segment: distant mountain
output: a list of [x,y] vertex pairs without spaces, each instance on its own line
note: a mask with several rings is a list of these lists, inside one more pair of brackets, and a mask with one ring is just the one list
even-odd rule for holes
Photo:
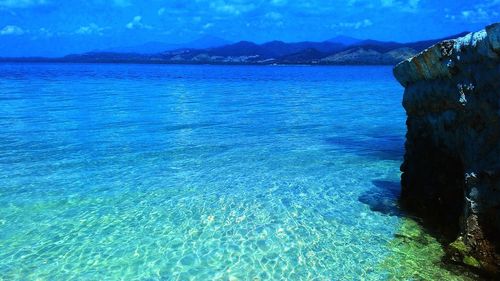
[[63,62],[108,63],[148,63],[171,64],[259,64],[263,65],[272,64],[301,64],[342,65],[348,64],[361,65],[393,65],[418,53],[434,44],[446,39],[455,38],[465,35],[465,32],[457,35],[438,39],[406,43],[388,42],[373,40],[360,40],[348,37],[338,37],[322,42],[304,42],[288,43],[280,41],[273,41],[262,44],[245,41],[217,46],[203,47],[203,46],[222,43],[221,39],[213,37],[208,37],[185,44],[174,45],[148,44],[137,46],[120,52],[114,51],[100,51],[71,55],[56,59],[40,58],[29,58],[19,59],[5,58],[0,61],[40,61]]
[[275,59],[292,54],[300,52],[307,49],[315,49],[321,52],[328,53],[339,51],[345,48],[345,46],[340,44],[327,42],[309,42],[287,43],[280,41],[273,41],[258,45],[254,43],[246,41],[240,41],[240,42],[216,48],[205,50],[192,50],[191,53],[205,53],[212,56],[234,57],[237,56],[257,56],[262,59]]
[[352,44],[349,48],[338,53],[332,54],[321,59],[319,63],[324,64],[372,64],[393,65],[413,56],[427,48],[435,44],[444,40],[461,37],[469,33],[467,31],[459,34],[438,39],[429,40],[406,43],[390,42],[392,41],[363,40]]
[[186,44],[184,44],[183,48],[197,48],[195,49],[210,48],[224,46],[224,45],[231,44],[231,42],[227,40],[215,36],[211,36],[207,35],[196,40],[190,42]]
[[114,47],[108,49],[92,51],[98,53],[102,52],[103,53],[107,53],[111,52],[118,53],[129,53],[150,54],[157,53],[170,50],[177,49],[182,47],[182,45],[174,44],[170,44],[162,42],[148,42],[143,44],[131,46]]
[[405,45],[411,48],[422,50],[441,41],[446,40],[453,39],[457,38],[462,37],[470,33],[471,32],[463,32],[461,33],[449,36],[436,40],[430,40],[420,41],[412,43],[406,43]]
[[337,36],[326,41],[329,42],[330,42],[342,44],[346,46],[351,46],[357,44],[363,40],[347,36]]
[[114,47],[108,49],[93,51],[97,53],[99,52],[108,53],[129,53],[148,54],[152,54],[179,49],[201,49],[217,47],[225,45],[230,44],[230,42],[221,38],[213,36],[205,36],[190,42],[179,44],[172,44],[161,42],[148,42],[143,44],[131,46],[119,47]]
[[379,52],[388,52],[400,48],[409,48],[413,49],[417,51],[421,51],[439,42],[444,40],[456,38],[461,37],[469,33],[470,32],[463,32],[458,34],[450,36],[443,38],[429,40],[421,41],[406,43],[401,43],[389,41],[366,40],[362,40],[356,43],[352,44],[352,46],[357,46],[378,51]]

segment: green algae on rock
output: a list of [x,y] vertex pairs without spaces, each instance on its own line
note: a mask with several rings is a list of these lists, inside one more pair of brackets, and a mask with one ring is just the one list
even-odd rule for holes
[[473,273],[465,272],[462,266],[452,265],[447,265],[442,262],[443,258],[446,254],[441,243],[435,238],[425,231],[422,226],[412,219],[403,217],[401,226],[395,237],[388,245],[390,254],[384,259],[380,265],[381,269],[387,273],[387,280],[445,280],[464,281],[474,280],[478,277]]
[[456,262],[460,262],[466,265],[476,268],[481,268],[481,263],[475,258],[471,254],[471,248],[464,243],[462,236],[453,242],[448,245],[447,250],[447,254],[450,259]]

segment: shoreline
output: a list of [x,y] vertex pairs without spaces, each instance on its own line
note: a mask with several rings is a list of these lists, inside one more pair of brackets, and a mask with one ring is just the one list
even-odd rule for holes
[[183,63],[161,62],[152,62],[130,61],[70,61],[54,59],[55,60],[30,60],[32,59],[22,60],[15,59],[13,60],[0,58],[0,64],[27,64],[31,63],[36,64],[108,64],[112,65],[113,64],[122,65],[126,64],[135,65],[177,65],[200,66],[206,65],[207,66],[274,66],[278,67],[285,66],[305,66],[303,67],[318,66],[324,67],[333,66],[381,66],[394,67],[396,64],[327,64],[317,63],[319,64],[293,64],[295,63],[286,64],[282,63],[278,64],[270,64],[248,63]]

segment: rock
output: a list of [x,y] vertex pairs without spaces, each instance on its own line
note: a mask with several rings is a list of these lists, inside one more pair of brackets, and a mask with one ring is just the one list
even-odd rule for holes
[[457,39],[442,41],[394,67],[394,75],[405,89],[403,105],[407,113],[407,131],[404,162],[401,167],[402,175],[401,205],[425,218],[427,223],[438,228],[451,243],[448,247],[448,257],[453,260],[498,276],[500,271],[500,22],[489,26],[484,30],[466,35]]
[[481,268],[481,263],[475,258],[471,254],[471,249],[463,242],[463,238],[459,237],[457,240],[450,244],[447,248],[447,254],[450,259],[455,262],[462,263],[471,267],[477,268]]

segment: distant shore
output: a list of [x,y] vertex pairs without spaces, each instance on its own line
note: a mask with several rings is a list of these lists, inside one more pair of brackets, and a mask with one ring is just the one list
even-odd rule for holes
[[218,62],[210,63],[202,62],[198,63],[194,62],[186,63],[182,63],[159,61],[128,61],[124,60],[118,61],[76,61],[46,58],[42,59],[26,58],[0,58],[0,63],[14,63],[18,64],[29,63],[43,64],[47,63],[68,64],[133,64],[156,65],[196,65],[219,66],[394,66],[397,64],[355,63],[266,63],[226,63]]
[[417,54],[444,39],[437,39],[408,43],[386,42],[371,40],[366,40],[350,44],[329,41],[319,42],[305,42],[287,43],[280,41],[273,41],[261,44],[245,41],[209,48],[182,48],[153,53],[108,51],[95,51],[56,57],[30,56],[8,57],[0,57],[0,62],[58,63],[119,63],[148,64],[225,65],[394,65]]

